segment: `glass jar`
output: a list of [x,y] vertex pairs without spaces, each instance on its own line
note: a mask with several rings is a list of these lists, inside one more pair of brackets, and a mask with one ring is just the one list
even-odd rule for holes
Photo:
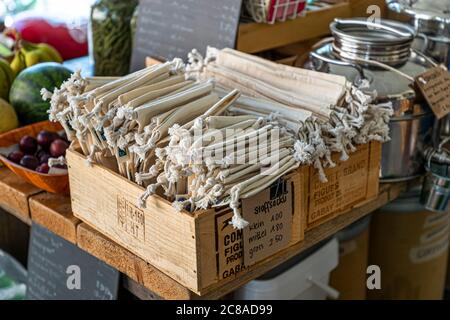
[[138,4],[138,0],[130,0],[126,1],[118,0],[98,0],[91,6],[91,11],[89,29],[89,45],[90,57],[94,70],[95,76],[122,76],[128,73],[130,63],[132,47],[132,37],[130,24],[134,11]]
[[134,41],[137,29],[137,25],[139,10],[139,4],[135,9],[132,17],[130,21],[131,34],[133,47],[134,47]]

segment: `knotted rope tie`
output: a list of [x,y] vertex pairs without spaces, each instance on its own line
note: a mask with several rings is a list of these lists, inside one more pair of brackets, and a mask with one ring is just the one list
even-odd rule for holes
[[217,203],[219,197],[222,195],[223,191],[223,185],[219,184],[215,184],[211,189],[211,190],[204,195],[204,197],[199,200],[195,202],[196,208],[201,209],[205,209],[205,210],[211,205]]
[[243,229],[249,225],[249,223],[245,220],[243,218],[239,209],[239,191],[233,187],[231,191],[231,200],[229,205],[230,207],[233,211],[233,215],[232,219],[229,223],[236,229],[242,230]]
[[61,156],[57,158],[50,158],[48,159],[48,163],[49,167],[59,166],[63,166],[67,164],[66,160],[64,156]]
[[190,199],[185,200],[180,201],[178,200],[173,202],[172,204],[173,208],[175,208],[176,211],[180,212],[184,209],[189,205],[193,206],[192,204],[192,200]]
[[155,183],[157,184],[152,184],[148,186],[146,190],[138,199],[138,200],[137,204],[139,208],[144,209],[146,208],[146,202],[149,197],[154,194],[155,194],[157,189],[160,185],[159,183]]
[[96,152],[100,151],[98,147],[95,145],[91,145],[90,148],[90,152],[86,159],[86,165],[90,167],[95,163],[94,158]]
[[294,157],[300,164],[304,164],[308,165],[312,163],[312,160],[314,151],[314,147],[311,145],[303,141],[299,140],[297,140],[294,145]]

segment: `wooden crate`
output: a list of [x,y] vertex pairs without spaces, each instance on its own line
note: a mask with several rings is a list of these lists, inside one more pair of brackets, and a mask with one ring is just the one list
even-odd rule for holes
[[312,167],[305,167],[299,168],[307,179],[302,180],[303,186],[302,190],[305,190],[306,205],[301,209],[307,217],[307,230],[318,226],[350,210],[354,207],[377,197],[379,193],[379,177],[381,153],[381,143],[377,142],[371,142],[370,144],[358,146],[357,151],[351,154],[347,161],[339,161],[340,154],[333,154],[332,159],[337,165],[333,168],[326,168],[325,173],[329,182],[324,183],[319,181],[319,176],[316,169]]
[[[191,214],[187,212],[177,212],[168,201],[158,196],[153,196],[148,199],[146,209],[140,209],[135,205],[139,196],[143,193],[144,189],[114,172],[98,165],[87,166],[85,157],[76,151],[68,149],[67,154],[71,192],[72,209],[75,216],[177,281],[199,295],[208,292],[222,282],[228,282],[246,271],[242,266],[241,256],[224,264],[220,263],[230,251],[219,244],[230,243],[229,239],[234,239],[233,246],[240,246],[242,234],[223,222],[233,216],[228,208],[219,212],[213,210],[206,210]],[[303,239],[305,223],[305,215],[300,211],[303,191],[301,187],[302,173],[298,171],[286,176],[286,181],[291,184],[293,197],[292,234],[288,247],[297,244]]]

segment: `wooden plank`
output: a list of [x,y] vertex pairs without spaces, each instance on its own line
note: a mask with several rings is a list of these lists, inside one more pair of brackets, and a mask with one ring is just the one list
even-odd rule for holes
[[193,299],[195,296],[191,291],[132,253],[84,223],[82,223],[78,226],[77,239],[77,243],[80,248],[117,269],[139,284],[150,290],[156,297],[162,297],[165,299]]
[[28,198],[43,191],[30,184],[16,175],[8,169],[4,167],[0,167],[0,207],[1,207],[24,222],[29,225],[31,224],[30,211],[29,209]]
[[215,220],[213,216],[209,215],[196,219],[196,230],[198,230],[197,243],[197,258],[200,263],[199,267],[200,267],[198,275],[199,277],[199,288],[206,287],[218,281],[216,262],[216,239]]
[[319,242],[330,237],[339,231],[361,218],[380,208],[396,198],[400,193],[404,191],[410,186],[417,182],[417,179],[414,182],[393,184],[383,189],[377,198],[368,202],[363,206],[356,208],[329,221],[311,230],[306,232],[304,241],[285,249],[277,254],[262,261],[250,267],[247,271],[239,277],[225,283],[223,282],[218,285],[214,285],[204,290],[201,299],[217,299],[237,289],[248,282],[261,276],[272,269]]
[[372,142],[371,144],[369,159],[369,168],[367,188],[366,197],[367,199],[371,199],[377,196],[380,192],[379,187],[379,176],[381,164],[381,154],[382,148],[381,143],[377,142]]
[[249,53],[255,53],[283,46],[290,44],[315,38],[325,36],[329,34],[329,24],[337,17],[345,18],[351,16],[351,11],[348,3],[339,3],[332,6],[312,11],[308,11],[305,15],[293,20],[288,20],[284,22],[279,22],[274,24],[254,23],[242,23],[239,27],[237,45],[238,50]]
[[4,250],[14,257],[26,267],[28,249],[29,237],[29,231],[30,229],[28,225],[24,223],[15,216],[4,210],[0,208],[0,249]]
[[122,286],[136,297],[140,299],[141,300],[163,300],[163,298],[151,291],[149,289],[127,276],[123,276],[122,279]]
[[368,12],[368,8],[371,6],[377,6],[380,8],[381,12],[381,17],[385,17],[387,13],[386,1],[384,0],[348,0],[349,2],[352,17],[365,17],[369,16],[373,14],[373,12]]
[[72,214],[70,198],[71,197],[58,194],[53,194],[45,192],[31,197],[29,201],[31,217],[33,221],[45,227],[49,230],[63,238],[75,244],[76,244],[76,230],[77,226],[81,221]]

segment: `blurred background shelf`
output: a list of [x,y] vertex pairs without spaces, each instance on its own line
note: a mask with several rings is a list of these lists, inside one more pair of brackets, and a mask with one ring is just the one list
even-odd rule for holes
[[313,5],[308,5],[306,13],[304,15],[292,20],[270,24],[250,22],[241,23],[239,27],[237,43],[237,49],[249,53],[256,53],[284,46],[325,36],[329,34],[329,24],[337,17],[343,18],[369,16],[366,11],[369,6],[374,5],[379,7],[382,16],[386,13],[385,5],[385,0],[337,0],[329,1],[318,1]]

